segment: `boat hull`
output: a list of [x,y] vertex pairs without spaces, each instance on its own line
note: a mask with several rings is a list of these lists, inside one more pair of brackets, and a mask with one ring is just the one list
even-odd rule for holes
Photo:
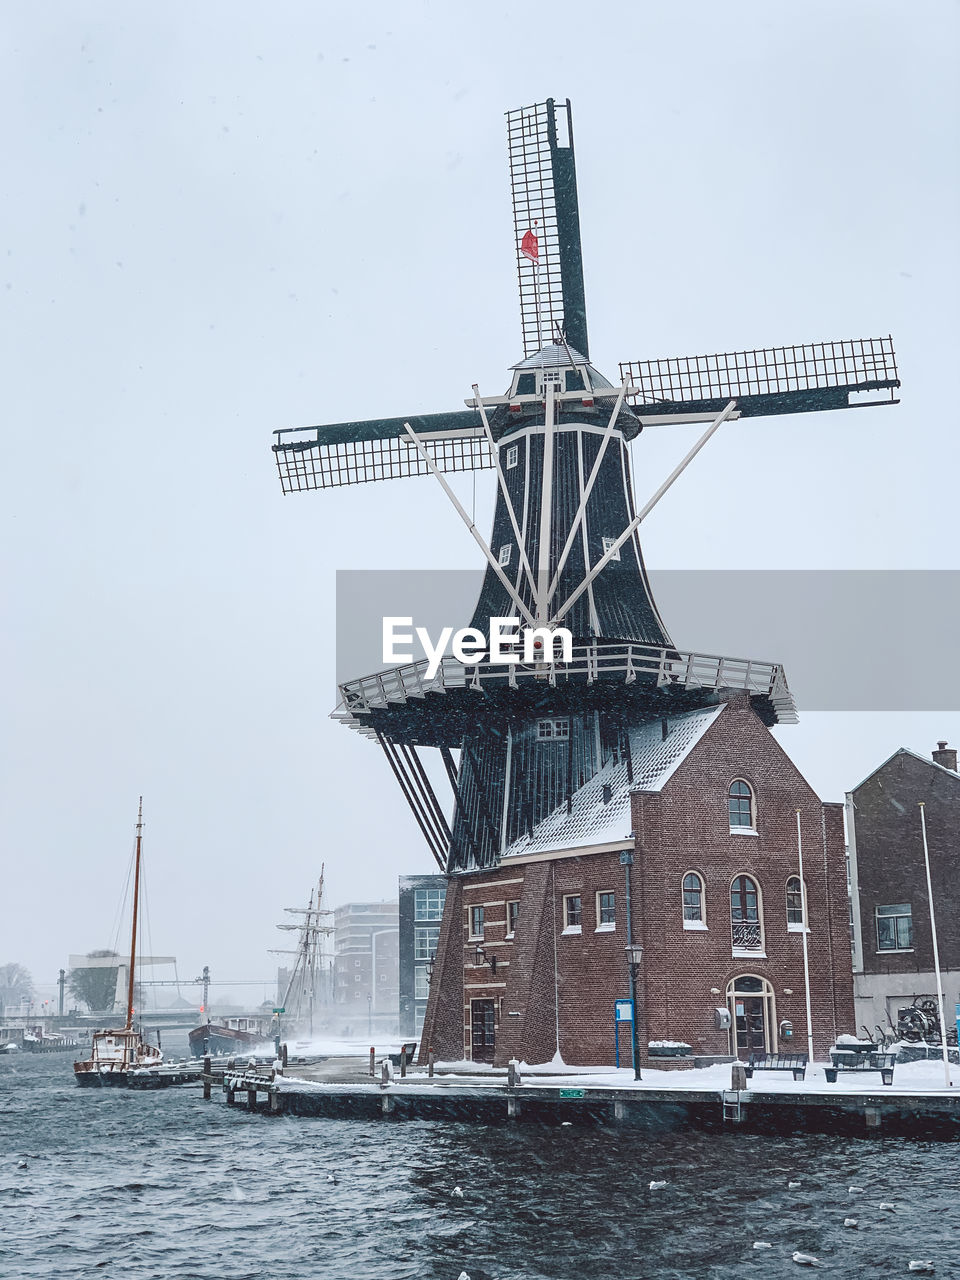
[[206,1056],[233,1056],[250,1052],[257,1046],[264,1044],[268,1038],[262,1033],[245,1031],[210,1023],[192,1030],[187,1034],[191,1056],[198,1058]]
[[127,1087],[129,1076],[127,1071],[104,1071],[93,1069],[94,1070],[75,1071],[75,1079],[77,1084],[83,1087]]

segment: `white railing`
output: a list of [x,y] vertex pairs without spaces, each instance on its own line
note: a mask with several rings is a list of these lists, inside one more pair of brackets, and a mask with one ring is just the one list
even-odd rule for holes
[[451,656],[445,656],[433,678],[428,677],[426,659],[349,681],[339,685],[344,710],[350,718],[398,703],[455,690],[493,690],[537,682],[555,685],[571,682],[591,684],[597,681],[643,682],[692,689],[737,689],[769,697],[782,724],[796,721],[796,707],[780,664],[703,654],[683,654],[674,649],[638,644],[600,643],[573,648],[571,663],[545,662],[505,664],[482,661],[467,666]]

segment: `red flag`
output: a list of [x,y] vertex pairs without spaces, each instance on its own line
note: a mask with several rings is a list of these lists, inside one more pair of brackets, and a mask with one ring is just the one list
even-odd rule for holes
[[537,264],[539,252],[537,236],[531,230],[527,230],[524,234],[521,241],[521,253],[526,257]]

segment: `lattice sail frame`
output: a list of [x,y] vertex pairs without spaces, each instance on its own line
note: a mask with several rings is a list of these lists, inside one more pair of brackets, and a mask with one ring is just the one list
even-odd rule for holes
[[[557,114],[552,100],[507,112],[508,146],[524,357],[532,355],[556,339],[558,325],[565,332],[564,307],[553,156],[556,141]],[[539,257],[537,265],[522,253],[521,244],[526,231],[533,231],[538,240]],[[570,136],[570,105],[568,100],[558,113]]]
[[737,352],[644,361],[621,362],[620,371],[639,391],[632,399],[635,404],[689,404],[734,399],[738,401],[836,389],[848,392],[890,389],[900,386],[892,337],[834,341]]
[[[407,438],[395,436],[327,443],[320,436],[321,427],[303,429],[302,438],[281,440],[273,447],[283,494],[293,493],[429,474],[429,469],[419,452]],[[461,472],[493,468],[494,462],[485,436],[478,431],[444,436],[421,434],[419,438],[440,472]],[[283,435],[299,435],[295,429]]]

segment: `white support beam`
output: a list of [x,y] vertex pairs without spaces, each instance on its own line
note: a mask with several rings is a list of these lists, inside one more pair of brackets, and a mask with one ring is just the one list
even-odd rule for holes
[[553,598],[573,544],[585,515],[587,505],[604,458],[607,446],[615,428],[616,423],[626,392],[626,380],[621,388],[602,439],[593,467],[582,494],[580,503],[571,525],[566,542],[556,568],[555,573],[547,593],[547,606]]
[[481,416],[483,427],[494,462],[500,487],[516,540],[521,564],[529,582],[530,587],[539,612],[539,602],[537,596],[537,587],[527,555],[524,543],[499,457],[499,451],[494,441],[487,417],[484,404],[479,394],[478,384],[472,384],[475,395],[475,402]]
[[633,534],[637,528],[689,464],[705,445],[723,422],[729,418],[736,408],[736,401],[731,400],[680,462],[580,584],[550,619],[550,626],[560,622],[575,602],[619,551],[621,547]]
[[543,625],[546,621],[550,559],[550,551],[552,523],[553,469],[555,414],[555,383],[548,379],[545,372],[544,377],[545,405],[544,442],[541,488],[540,518],[538,544],[537,601],[537,625]]
[[430,456],[411,428],[409,422],[405,422],[404,426],[408,437],[433,475],[434,474],[471,534],[484,554],[488,562],[520,613],[532,628],[536,625],[533,617],[521,598],[505,574],[492,552]]

